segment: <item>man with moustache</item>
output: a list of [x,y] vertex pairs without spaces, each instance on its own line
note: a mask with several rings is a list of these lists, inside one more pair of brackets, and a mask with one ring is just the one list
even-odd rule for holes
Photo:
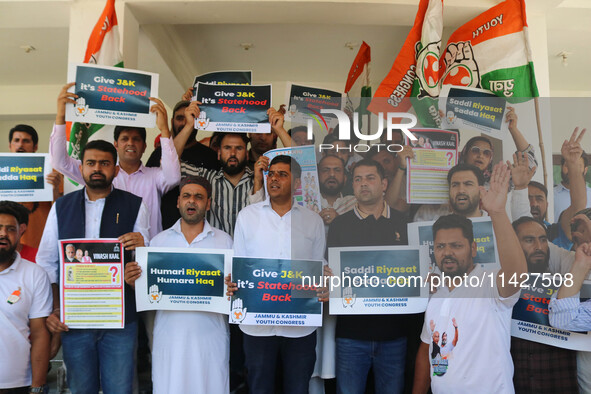
[[321,205],[322,209],[319,214],[327,227],[338,216],[350,211],[356,203],[355,195],[347,195],[343,196],[342,192],[346,181],[345,163],[340,157],[329,155],[322,158],[318,164],[318,171],[320,192],[322,197]]
[[[171,393],[176,392],[193,393],[229,393],[229,336],[227,316],[218,313],[206,312],[172,311],[160,310],[156,312],[152,358],[153,389],[155,393]],[[187,176],[181,181],[178,207],[181,217],[175,224],[152,239],[151,246],[186,248],[232,249],[232,238],[223,231],[213,228],[204,217],[211,205],[212,186],[204,177]],[[125,281],[135,288],[135,281],[140,277],[142,270],[135,261],[126,265],[125,272]]]
[[[571,240],[571,228],[570,223],[575,214],[586,207],[587,203],[587,195],[585,185],[585,180],[583,176],[578,175],[572,177],[569,190],[570,198],[570,203],[568,207],[561,212],[559,217],[555,217],[556,223],[551,224],[545,220],[548,206],[547,197],[548,191],[544,185],[533,181],[528,184],[528,196],[530,203],[532,216],[537,220],[544,223],[547,228],[548,236],[551,242],[565,249],[570,250],[573,244]],[[580,174],[583,170],[581,167],[583,163],[581,159],[584,153],[581,147],[580,142],[586,130],[584,128],[579,135],[577,127],[569,139],[564,141],[561,150],[563,166],[572,174]]]
[[[149,232],[150,236],[154,236],[162,230],[160,207],[162,195],[177,185],[180,180],[180,168],[178,156],[173,143],[167,123],[167,113],[163,103],[158,99],[152,97],[148,99],[153,102],[149,113],[156,113],[156,123],[162,134],[161,143],[164,154],[161,167],[157,168],[148,168],[143,165],[141,159],[146,148],[146,128],[140,127],[116,126],[114,132],[114,144],[118,158],[117,166],[121,171],[117,171],[113,183],[116,188],[130,192],[140,197],[150,212],[150,225]],[[67,91],[76,83],[70,83],[63,87],[58,97],[56,119],[50,139],[50,152],[52,163],[57,170],[80,184],[84,183],[84,178],[80,171],[80,161],[68,156],[66,150],[66,129],[65,112],[66,104],[74,104],[78,96]]]
[[[405,385],[405,365],[415,355],[418,339],[416,335],[422,322],[422,314],[411,314],[405,315],[396,314],[392,315],[338,315],[336,325],[336,374],[337,392],[342,393],[364,393],[369,372],[373,370],[376,393],[402,393]],[[363,159],[358,162],[353,170],[353,188],[357,202],[354,209],[338,217],[330,226],[327,241],[328,247],[357,247],[403,245],[407,245],[407,221],[403,215],[386,204],[384,196],[388,183],[381,164],[373,160]]]
[[[449,204],[433,205],[423,205],[414,216],[414,221],[427,221],[436,220],[441,216],[453,213],[468,217],[477,217],[486,216],[486,212],[479,210],[480,198],[479,186],[485,186],[484,175],[478,167],[465,163],[460,163],[450,169],[447,178],[449,189]],[[514,187],[512,191],[526,189],[535,172],[535,168],[530,168],[525,153],[513,154],[513,164],[510,168],[511,177]],[[524,193],[518,193],[510,192],[511,202],[506,208],[509,218],[516,217],[529,216],[529,204]]]
[[0,368],[0,393],[23,394],[43,392],[49,363],[50,343],[50,336],[45,324],[46,318],[51,312],[52,308],[50,283],[43,269],[31,262],[22,258],[17,251],[20,235],[19,213],[15,211],[8,205],[0,201],[0,299]]
[[[216,171],[200,167],[199,168],[187,163],[182,163],[182,172],[188,176],[201,176],[207,179],[212,185],[212,199],[211,208],[206,215],[208,221],[212,226],[232,235],[238,213],[251,202],[249,198],[262,188],[262,171],[258,171],[260,175],[260,181],[258,175],[255,189],[255,174],[247,166],[247,151],[248,137],[243,133],[222,133],[219,138],[220,146],[218,153],[218,158],[221,169]],[[260,162],[268,163],[268,158],[264,157]]]
[[125,325],[123,329],[71,329],[60,321],[59,270],[59,239],[86,238],[94,239],[109,238],[118,238],[126,251],[125,261],[129,261],[129,251],[147,244],[150,219],[149,213],[141,198],[133,194],[113,187],[113,181],[120,168],[116,166],[117,152],[113,144],[103,140],[95,140],[86,144],[81,153],[81,163],[78,170],[82,175],[86,188],[66,194],[55,202],[49,214],[37,256],[37,262],[47,273],[52,284],[53,296],[53,311],[46,322],[50,332],[61,335],[63,353],[67,371],[68,387],[75,393],[98,392],[100,386],[106,392],[131,392],[135,368],[135,353],[137,341],[137,315],[133,290],[127,285],[125,289]]
[[[499,252],[500,270],[487,272],[473,262],[477,252],[474,240],[472,222],[464,216],[454,214],[440,217],[433,226],[434,256],[440,271],[450,279],[443,282],[429,301],[425,315],[425,321],[421,335],[422,344],[417,355],[413,393],[426,393],[430,386],[433,393],[468,392],[481,392],[484,387],[488,392],[503,393],[513,393],[513,366],[510,354],[510,330],[512,309],[519,297],[519,288],[501,278],[519,277],[527,271],[526,260],[505,209],[510,172],[505,164],[499,162],[493,170],[489,190],[480,188],[482,206],[491,218]],[[467,334],[455,345],[453,358],[433,361],[431,357],[434,325],[442,333],[453,325],[462,328]],[[485,279],[476,284],[473,277]],[[467,199],[463,199],[462,205],[469,205]]]
[[[552,393],[560,391],[578,393],[577,380],[577,372],[576,351],[561,348],[522,339],[513,337],[511,341],[511,352],[515,367],[514,378],[515,389],[517,393]],[[518,237],[526,259],[529,272],[542,274],[547,273],[553,275],[557,273],[562,274],[567,273],[573,261],[569,254],[563,254],[563,258],[556,264],[550,264],[549,255],[549,244],[545,226],[533,218],[523,217],[513,223],[513,227]]]
[[[293,202],[293,192],[300,186],[301,168],[295,159],[284,155],[278,155],[270,163],[267,181],[267,197],[265,201],[250,205],[241,211],[237,221],[234,239],[234,256],[282,259],[323,260],[325,241],[324,231],[321,219],[312,211]],[[268,394],[275,393],[275,370],[281,368],[283,375],[283,393],[308,393],[309,382],[314,370],[316,358],[316,327],[296,326],[262,326],[239,324],[244,334],[244,349],[248,374],[247,379],[250,392]],[[228,297],[240,292],[236,283],[231,282],[231,274],[225,277]]]
[[[20,244],[29,247],[37,249],[39,245],[45,224],[52,202],[43,201],[41,202],[20,202],[29,212],[28,223],[21,222],[20,224],[29,228],[29,232],[21,233]],[[38,133],[31,125],[19,124],[9,130],[9,151],[12,153],[36,153],[38,149]],[[53,199],[54,201],[63,195],[63,176],[55,170],[46,176],[46,181],[53,186]]]

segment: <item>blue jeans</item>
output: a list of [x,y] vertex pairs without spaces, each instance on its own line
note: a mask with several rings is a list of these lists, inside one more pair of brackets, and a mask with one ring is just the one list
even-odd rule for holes
[[126,323],[124,329],[75,329],[62,333],[63,355],[67,370],[67,382],[72,394],[97,394],[101,386],[104,394],[125,394],[132,393],[135,365],[135,355],[137,344],[137,322]]
[[341,338],[336,338],[336,373],[337,393],[342,394],[361,394],[365,392],[367,378],[370,367],[374,368],[375,394],[390,393],[402,393],[404,386],[404,374],[407,338],[403,337],[392,341],[370,341]]
[[247,379],[250,392],[258,394],[275,394],[275,373],[278,362],[281,358],[283,377],[283,394],[307,394],[310,380],[313,372],[316,359],[316,332],[304,337],[294,338],[275,336],[258,337],[245,334],[243,339],[247,372]]

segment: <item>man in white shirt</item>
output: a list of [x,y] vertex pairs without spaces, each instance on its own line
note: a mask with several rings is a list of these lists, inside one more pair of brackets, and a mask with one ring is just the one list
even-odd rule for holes
[[4,204],[0,209],[0,371],[0,392],[18,393],[41,393],[46,380],[49,358],[50,336],[45,324],[46,317],[51,313],[51,290],[48,278],[43,270],[30,261],[24,260],[16,250],[19,242],[20,232],[17,213]]
[[[422,343],[417,356],[415,375],[414,393],[427,393],[430,384],[433,393],[513,393],[513,365],[510,353],[510,328],[512,308],[519,298],[519,288],[508,282],[511,277],[518,277],[527,272],[526,261],[518,239],[506,214],[505,207],[509,182],[509,169],[502,162],[494,167],[489,190],[480,189],[482,205],[491,218],[497,241],[501,270],[494,272],[487,272],[472,262],[477,252],[473,236],[472,223],[469,219],[455,214],[441,217],[433,226],[435,260],[442,274],[443,286],[439,287],[429,302],[421,335]],[[450,332],[454,326],[462,327],[462,336],[451,353],[453,357],[432,357],[433,333],[435,329],[440,332]]]
[[[226,315],[208,312],[167,311],[159,310],[156,314],[154,329],[154,338],[152,356],[152,376],[154,393],[171,393],[176,392],[193,393],[229,393],[229,333]],[[211,204],[212,185],[202,176],[187,176],[181,181],[178,205],[181,217],[171,228],[164,231],[151,240],[151,246],[187,248],[232,249],[232,239],[228,234],[211,226],[205,219],[205,214]],[[126,265],[125,278],[127,283],[133,287],[142,272],[137,263],[133,262]]]
[[[52,333],[61,333],[64,359],[67,369],[68,386],[74,392],[98,392],[100,386],[106,392],[131,392],[135,367],[135,351],[137,340],[137,314],[132,289],[127,286],[125,300],[125,328],[117,330],[71,329],[60,321],[59,274],[59,240],[81,238],[118,238],[128,252],[148,242],[149,214],[140,197],[112,187],[112,183],[119,169],[116,165],[117,152],[112,144],[103,140],[96,140],[88,143],[82,151],[82,164],[78,167],[86,184],[85,188],[68,194],[57,200],[50,210],[37,256],[37,263],[47,272],[53,288],[53,311],[47,320],[47,326]],[[125,261],[130,261],[127,255]]]
[[[288,156],[280,155],[271,160],[267,181],[267,190],[268,198],[264,201],[248,206],[241,211],[237,220],[234,239],[234,256],[288,259],[323,260],[325,245],[324,225],[319,216],[312,211],[293,203],[292,193],[300,183],[301,169],[298,162]],[[315,366],[316,327],[265,326],[239,325],[244,334],[244,345],[249,388],[252,393],[275,393],[275,373],[278,357],[282,359],[283,383],[284,393],[307,393],[310,379]],[[238,289],[235,283],[230,283],[230,275],[225,279],[228,286],[228,295],[233,295]]]

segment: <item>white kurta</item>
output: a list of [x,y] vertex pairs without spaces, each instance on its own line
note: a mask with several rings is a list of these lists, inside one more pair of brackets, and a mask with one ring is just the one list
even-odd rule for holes
[[[152,356],[152,370],[153,390],[154,394],[181,393],[229,393],[229,338],[228,317],[222,314],[206,312],[172,311],[157,311],[154,326],[154,338]],[[223,231],[211,227],[206,220],[203,232],[189,244],[181,232],[180,219],[174,226],[153,238],[150,246],[219,249],[232,249],[232,238]]]

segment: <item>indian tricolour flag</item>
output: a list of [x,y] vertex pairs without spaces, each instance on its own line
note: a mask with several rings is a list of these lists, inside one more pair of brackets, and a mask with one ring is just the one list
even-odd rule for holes
[[373,99],[368,108],[372,113],[407,112],[413,105],[418,118],[424,126],[437,126],[440,122],[438,111],[437,99],[439,95],[439,61],[443,23],[442,18],[443,4],[442,0],[421,0],[413,26],[394,62],[391,69],[376,91]]
[[[120,42],[115,6],[115,0],[108,0],[102,14],[93,29],[88,42],[84,60],[84,63],[87,63],[119,67],[123,67],[123,58],[119,50]],[[69,132],[69,136],[68,154],[73,157],[78,158],[79,154],[91,135],[97,132],[104,125],[92,124],[72,123]]]
[[[363,130],[363,116],[367,115],[369,120],[370,114],[367,107],[371,98],[370,73],[371,51],[370,47],[367,43],[363,42],[356,56],[348,74],[344,93],[346,94],[345,111],[353,120],[353,113],[358,113],[358,124],[359,130]],[[365,131],[368,132],[368,126]]]
[[486,89],[505,98],[510,102],[523,102],[539,95],[536,84],[530,47],[528,41],[528,31],[524,0],[506,0],[481,14],[456,30],[450,37],[445,51],[440,61],[442,85],[451,85]]

